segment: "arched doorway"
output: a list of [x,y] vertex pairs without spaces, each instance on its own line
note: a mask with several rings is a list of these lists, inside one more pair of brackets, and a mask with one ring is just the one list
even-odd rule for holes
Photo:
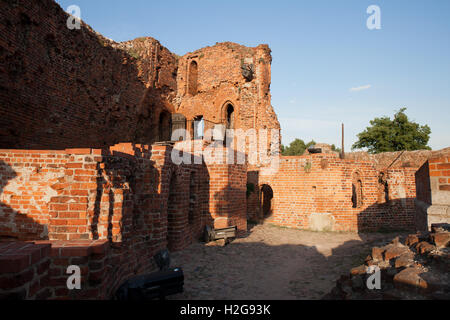
[[261,187],[261,202],[262,214],[264,219],[268,218],[272,215],[273,211],[273,190],[269,185],[265,184]]

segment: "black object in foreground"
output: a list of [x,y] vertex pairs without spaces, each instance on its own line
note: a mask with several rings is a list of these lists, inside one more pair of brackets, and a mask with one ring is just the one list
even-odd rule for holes
[[205,228],[205,233],[204,237],[205,242],[215,241],[220,239],[224,239],[226,240],[236,238],[237,228],[236,226],[220,229],[212,229],[211,227],[207,226]]
[[167,296],[183,292],[184,278],[183,270],[180,268],[173,268],[166,271],[163,271],[147,275],[137,276],[126,281],[117,291],[115,295],[116,300],[140,301],[157,299],[164,300]]

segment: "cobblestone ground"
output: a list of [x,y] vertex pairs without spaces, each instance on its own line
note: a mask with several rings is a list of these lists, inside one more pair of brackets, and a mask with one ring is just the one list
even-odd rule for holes
[[222,299],[226,300],[249,299],[293,300],[298,299],[319,299],[332,289],[340,275],[347,273],[351,268],[362,264],[373,246],[384,245],[400,234],[321,233],[281,228],[266,224],[253,227],[245,237],[237,239],[225,247],[202,243],[196,243],[183,251],[172,254],[171,258],[173,267],[182,267],[185,275],[185,293],[169,297],[173,300]]

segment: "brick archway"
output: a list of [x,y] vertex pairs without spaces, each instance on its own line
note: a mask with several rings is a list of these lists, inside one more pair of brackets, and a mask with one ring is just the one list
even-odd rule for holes
[[236,117],[238,109],[235,103],[230,100],[226,100],[222,105],[221,110],[221,122],[225,125],[227,126],[227,122],[230,122],[230,119],[234,130],[236,127],[237,117]]
[[274,194],[273,190],[271,186],[267,184],[263,184],[261,187],[261,201],[262,219],[266,219],[272,216],[273,212],[273,202]]

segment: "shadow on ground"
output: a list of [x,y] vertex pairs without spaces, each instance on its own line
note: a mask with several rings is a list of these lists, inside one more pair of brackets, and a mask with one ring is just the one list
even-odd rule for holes
[[181,266],[185,273],[185,292],[170,299],[224,299],[228,300],[239,299],[281,299],[285,300],[310,299],[320,299],[333,288],[337,279],[353,267],[363,264],[372,247],[386,244],[396,237],[399,233],[370,233],[366,234],[344,233],[323,233],[281,228],[265,224],[253,226],[247,237],[237,239],[225,247],[207,245],[203,243],[194,244],[184,251],[172,255],[173,266]]

